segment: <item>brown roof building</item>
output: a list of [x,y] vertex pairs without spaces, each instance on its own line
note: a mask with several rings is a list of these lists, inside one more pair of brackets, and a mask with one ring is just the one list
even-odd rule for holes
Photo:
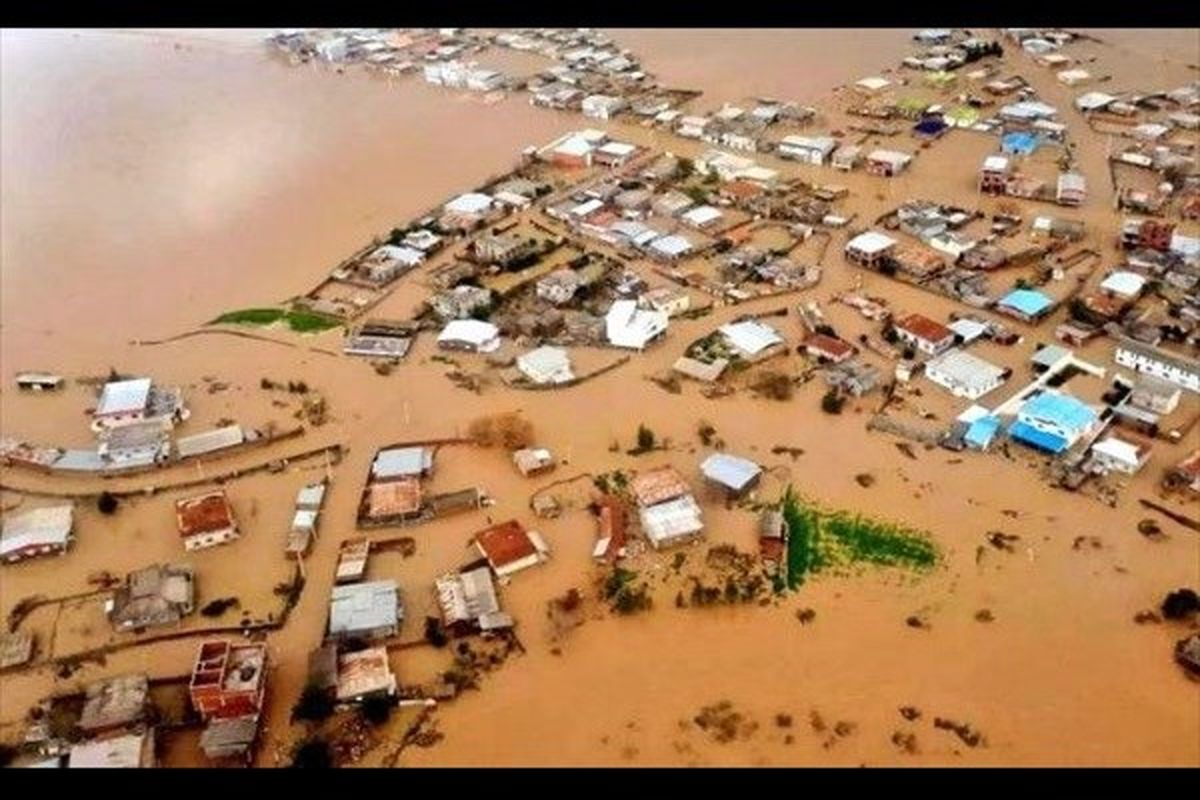
[[852,357],[856,352],[854,347],[837,338],[818,333],[808,337],[803,344],[805,351],[808,355],[819,359],[823,358],[833,363],[840,363]]
[[414,517],[421,511],[422,491],[419,479],[412,477],[399,479],[372,483],[367,487],[364,498],[362,511],[365,518],[375,521],[382,521],[390,519]]
[[231,542],[239,538],[240,533],[233,517],[233,510],[223,489],[203,495],[178,501],[176,507],[177,527],[187,550],[203,549]]
[[630,492],[640,507],[647,507],[668,501],[691,493],[691,488],[673,466],[667,465],[637,474],[629,481]]
[[915,347],[920,351],[930,355],[936,355],[952,347],[955,341],[955,334],[947,327],[919,313],[912,313],[894,323],[894,329],[901,340]]
[[510,520],[486,529],[477,534],[474,541],[478,550],[498,576],[503,577],[543,562],[548,557],[549,549],[536,531],[528,531],[517,520]]

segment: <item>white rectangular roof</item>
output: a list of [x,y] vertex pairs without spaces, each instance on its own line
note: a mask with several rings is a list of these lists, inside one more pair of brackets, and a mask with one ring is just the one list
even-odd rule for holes
[[695,225],[704,225],[719,219],[723,216],[722,212],[716,208],[711,206],[706,205],[694,208],[682,214],[681,218],[688,223]]
[[1109,436],[1093,446],[1093,451],[1129,464],[1137,464],[1140,460],[1140,448],[1136,445],[1113,436]]
[[329,629],[331,634],[365,632],[377,628],[395,626],[400,616],[398,586],[394,580],[384,580],[351,585],[335,586],[332,591]]
[[852,249],[865,254],[870,255],[882,252],[895,245],[896,241],[887,235],[874,231],[867,231],[857,236],[846,244],[847,251]]
[[242,444],[244,440],[244,434],[242,428],[238,425],[231,425],[177,439],[176,446],[178,454],[182,458],[208,453]]
[[1110,291],[1128,297],[1136,296],[1142,289],[1146,282],[1146,278],[1139,274],[1127,271],[1116,271],[1100,283],[1101,290]]
[[372,465],[372,474],[378,478],[384,478],[416,476],[431,469],[433,461],[432,450],[422,447],[407,447],[379,451]]
[[928,361],[925,370],[940,373],[956,383],[976,390],[985,388],[1003,375],[1003,369],[962,349],[954,348]]
[[703,529],[701,510],[692,495],[688,494],[675,499],[640,509],[639,514],[643,532],[656,546],[678,538],[695,534]]
[[649,247],[654,250],[661,252],[669,256],[677,256],[689,252],[692,248],[691,243],[684,237],[677,235],[670,235],[657,238],[650,242]]
[[53,546],[58,547],[65,547],[69,539],[73,521],[73,508],[70,504],[34,509],[24,513],[5,517],[0,535],[0,557],[27,547]]
[[151,387],[151,378],[142,378],[108,383],[104,386],[101,397],[95,411],[95,415],[106,415],[139,411],[143,410],[147,403]]
[[884,149],[878,149],[873,151],[867,156],[868,160],[887,162],[895,166],[902,166],[912,160],[912,155],[902,152]]
[[987,331],[987,326],[977,321],[963,318],[950,323],[946,326],[956,334],[963,338],[964,343],[968,343],[978,338]]
[[491,197],[485,194],[474,192],[462,194],[445,204],[444,209],[447,212],[469,214],[479,214],[488,210],[491,206],[493,201]]
[[[296,504],[297,508],[304,509],[319,509],[322,503],[326,490],[326,484],[322,482],[304,486],[297,492]],[[432,463],[432,455],[430,458],[430,466]]]
[[739,322],[731,323],[722,326],[718,329],[721,334],[727,338],[734,347],[752,356],[768,348],[782,343],[783,339],[779,335],[772,327],[756,320],[747,320]]
[[755,463],[746,459],[724,453],[712,453],[700,466],[702,473],[709,479],[735,490],[741,490],[763,471],[761,467]]
[[604,201],[597,199],[590,199],[573,207],[569,212],[570,215],[578,217],[584,217],[589,215],[598,210],[604,206]]
[[466,342],[478,347],[486,346],[491,342],[499,342],[499,329],[494,325],[485,321],[470,319],[454,320],[448,323],[439,335],[438,342]]
[[627,156],[636,151],[636,146],[628,143],[612,141],[605,144],[599,148],[599,152],[609,155],[620,156]]
[[1006,157],[999,155],[992,155],[986,157],[983,165],[983,169],[989,171],[1003,171],[1007,169],[1009,161]]
[[827,154],[835,149],[837,145],[836,140],[828,136],[812,136],[790,135],[785,137],[781,140],[780,144],[794,148],[814,150]]

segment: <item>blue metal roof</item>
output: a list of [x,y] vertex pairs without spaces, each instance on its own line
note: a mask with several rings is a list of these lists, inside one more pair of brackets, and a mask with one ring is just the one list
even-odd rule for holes
[[1001,150],[1006,153],[1021,154],[1032,154],[1040,144],[1039,136],[1030,132],[1018,131],[1005,134],[1001,139]]
[[1009,427],[1008,432],[1011,437],[1042,450],[1057,454],[1066,449],[1068,445],[1067,441],[1061,437],[1041,430],[1018,420]]
[[978,418],[970,424],[964,436],[964,440],[968,445],[982,449],[986,449],[1000,428],[1000,420],[992,414]]
[[1052,391],[1045,391],[1028,400],[1020,409],[1020,416],[1032,417],[1042,419],[1066,430],[1081,432],[1091,426],[1097,418],[1097,413],[1089,406],[1070,395]]
[[1000,304],[1013,308],[1029,316],[1036,316],[1052,306],[1053,302],[1045,295],[1035,290],[1023,289],[1016,289],[1001,299]]

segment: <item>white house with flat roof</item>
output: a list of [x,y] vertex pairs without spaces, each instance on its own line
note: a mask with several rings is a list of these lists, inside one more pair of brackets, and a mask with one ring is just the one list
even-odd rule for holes
[[851,239],[845,246],[845,255],[848,260],[866,266],[873,266],[893,249],[897,242],[889,236],[875,231],[867,231]]
[[797,160],[816,165],[823,165],[837,147],[837,142],[834,138],[827,136],[809,136],[791,135],[783,138],[778,144],[777,151],[781,157]]
[[1007,371],[964,350],[955,348],[929,360],[925,365],[925,374],[930,380],[948,390],[955,396],[975,400],[989,393],[1003,384],[1007,376]]
[[1200,361],[1159,347],[1124,338],[1119,343],[1114,354],[1114,359],[1117,364],[1134,370],[1140,373],[1150,375],[1196,393],[1200,393]]
[[1106,470],[1114,471],[1132,475],[1139,471],[1149,458],[1151,451],[1150,445],[1144,444],[1136,444],[1111,434],[1092,446],[1091,453],[1096,463]]
[[668,323],[668,315],[664,312],[639,308],[636,300],[616,300],[605,317],[606,335],[609,342],[615,346],[639,350],[643,349],[651,342],[665,334]]

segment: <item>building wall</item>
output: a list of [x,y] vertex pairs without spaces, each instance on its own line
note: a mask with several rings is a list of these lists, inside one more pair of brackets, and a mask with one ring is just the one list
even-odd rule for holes
[[186,550],[190,551],[209,548],[233,541],[239,537],[236,528],[228,528],[223,530],[186,537],[184,543]]
[[997,378],[984,384],[969,386],[957,382],[950,376],[941,372],[935,368],[931,368],[927,365],[925,373],[930,380],[947,389],[955,396],[974,400],[987,394],[1003,384],[1003,378]]
[[1141,463],[1131,463],[1124,460],[1115,458],[1107,454],[1093,451],[1093,456],[1098,464],[1106,469],[1132,475],[1139,471],[1142,465]]
[[1133,369],[1141,373],[1151,375],[1194,392],[1200,393],[1200,373],[1182,369],[1176,366],[1118,347],[1115,354],[1115,360],[1117,364]]

